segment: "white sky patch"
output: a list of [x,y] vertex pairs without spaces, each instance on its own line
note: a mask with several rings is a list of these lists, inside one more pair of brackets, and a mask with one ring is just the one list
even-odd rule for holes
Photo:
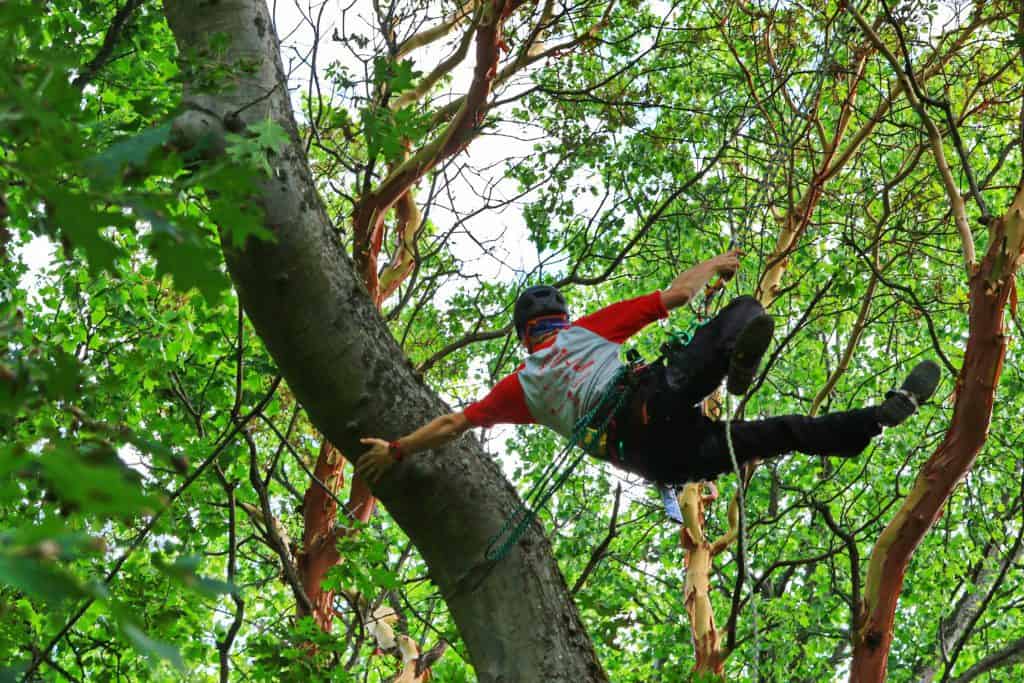
[[56,254],[56,244],[46,236],[39,235],[32,238],[28,243],[18,246],[15,250],[15,259],[20,260],[28,266],[28,270],[19,281],[19,287],[33,295],[38,289],[40,278],[44,277]]

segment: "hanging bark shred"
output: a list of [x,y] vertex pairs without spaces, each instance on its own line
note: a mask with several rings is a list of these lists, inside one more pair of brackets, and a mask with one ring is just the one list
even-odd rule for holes
[[460,152],[471,140],[482,123],[489,107],[489,96],[500,58],[503,23],[524,0],[492,0],[483,7],[476,31],[476,58],[471,85],[465,99],[453,118],[433,140],[423,146],[391,172],[376,189],[360,198],[353,213],[354,255],[358,270],[367,284],[371,297],[378,299],[378,259],[385,229],[385,215],[410,188],[441,161]]

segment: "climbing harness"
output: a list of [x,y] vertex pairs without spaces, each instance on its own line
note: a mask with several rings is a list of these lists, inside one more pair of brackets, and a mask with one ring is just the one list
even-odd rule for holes
[[[598,452],[605,446],[606,428],[633,393],[637,368],[634,361],[620,368],[606,385],[597,404],[578,420],[567,442],[544,471],[539,480],[509,517],[499,532],[490,539],[484,554],[487,560],[495,561],[503,558],[522,536],[539,511],[561,487],[587,454]],[[576,445],[582,446],[579,453],[572,452]],[[620,442],[619,453],[624,452]]]

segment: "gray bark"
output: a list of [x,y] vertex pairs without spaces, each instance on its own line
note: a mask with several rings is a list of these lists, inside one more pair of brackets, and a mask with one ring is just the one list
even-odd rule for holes
[[[220,136],[223,125],[250,124],[272,117],[290,134],[292,143],[273,160],[274,175],[254,198],[265,212],[265,222],[276,238],[275,243],[250,241],[241,251],[224,244],[226,262],[247,315],[315,425],[345,454],[361,453],[360,436],[396,437],[448,409],[414,372],[378,314],[334,232],[316,191],[300,145],[286,90],[277,39],[264,0],[164,0],[164,11],[182,54],[197,56],[185,69],[185,100],[193,111],[179,120],[177,135],[193,139],[201,130]],[[607,680],[540,528],[535,525],[505,559],[491,566],[483,565],[483,551],[519,498],[474,438],[465,438],[439,452],[420,454],[397,465],[375,491],[391,515],[418,547],[451,611],[480,681],[602,681]],[[205,47],[217,31],[232,37],[225,59],[229,65],[247,64],[222,93],[204,94],[196,90],[197,79],[214,57]]]
[[970,631],[979,617],[982,610],[988,606],[990,594],[997,589],[1008,568],[1014,564],[1021,555],[1024,548],[1019,542],[1015,543],[1006,556],[1002,557],[1003,549],[994,541],[987,549],[974,578],[958,601],[949,618],[942,623],[938,636],[938,651],[934,657],[915,672],[914,677],[920,683],[933,683],[940,672],[948,663],[949,653],[960,647],[971,635]]
[[1004,647],[988,655],[971,667],[963,674],[950,681],[950,683],[967,683],[982,675],[997,669],[1013,666],[1018,663],[1024,662],[1024,637],[1010,643]]

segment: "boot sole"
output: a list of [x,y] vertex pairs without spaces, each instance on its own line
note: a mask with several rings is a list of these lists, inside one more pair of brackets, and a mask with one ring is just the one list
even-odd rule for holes
[[913,394],[919,405],[927,401],[934,393],[938,385],[941,374],[940,368],[934,361],[926,360],[917,364],[912,370],[901,385],[901,389]]
[[[913,368],[902,384],[899,391],[888,393],[886,399],[879,407],[879,422],[884,426],[896,426],[904,422],[917,411],[920,405],[924,404],[935,392],[941,376],[941,371],[938,365],[932,361],[922,361]],[[910,394],[914,400],[905,395]]]
[[772,341],[774,330],[774,319],[768,315],[763,315],[754,319],[741,331],[731,358],[727,380],[727,389],[732,395],[744,395],[749,388],[758,369],[762,357]]

